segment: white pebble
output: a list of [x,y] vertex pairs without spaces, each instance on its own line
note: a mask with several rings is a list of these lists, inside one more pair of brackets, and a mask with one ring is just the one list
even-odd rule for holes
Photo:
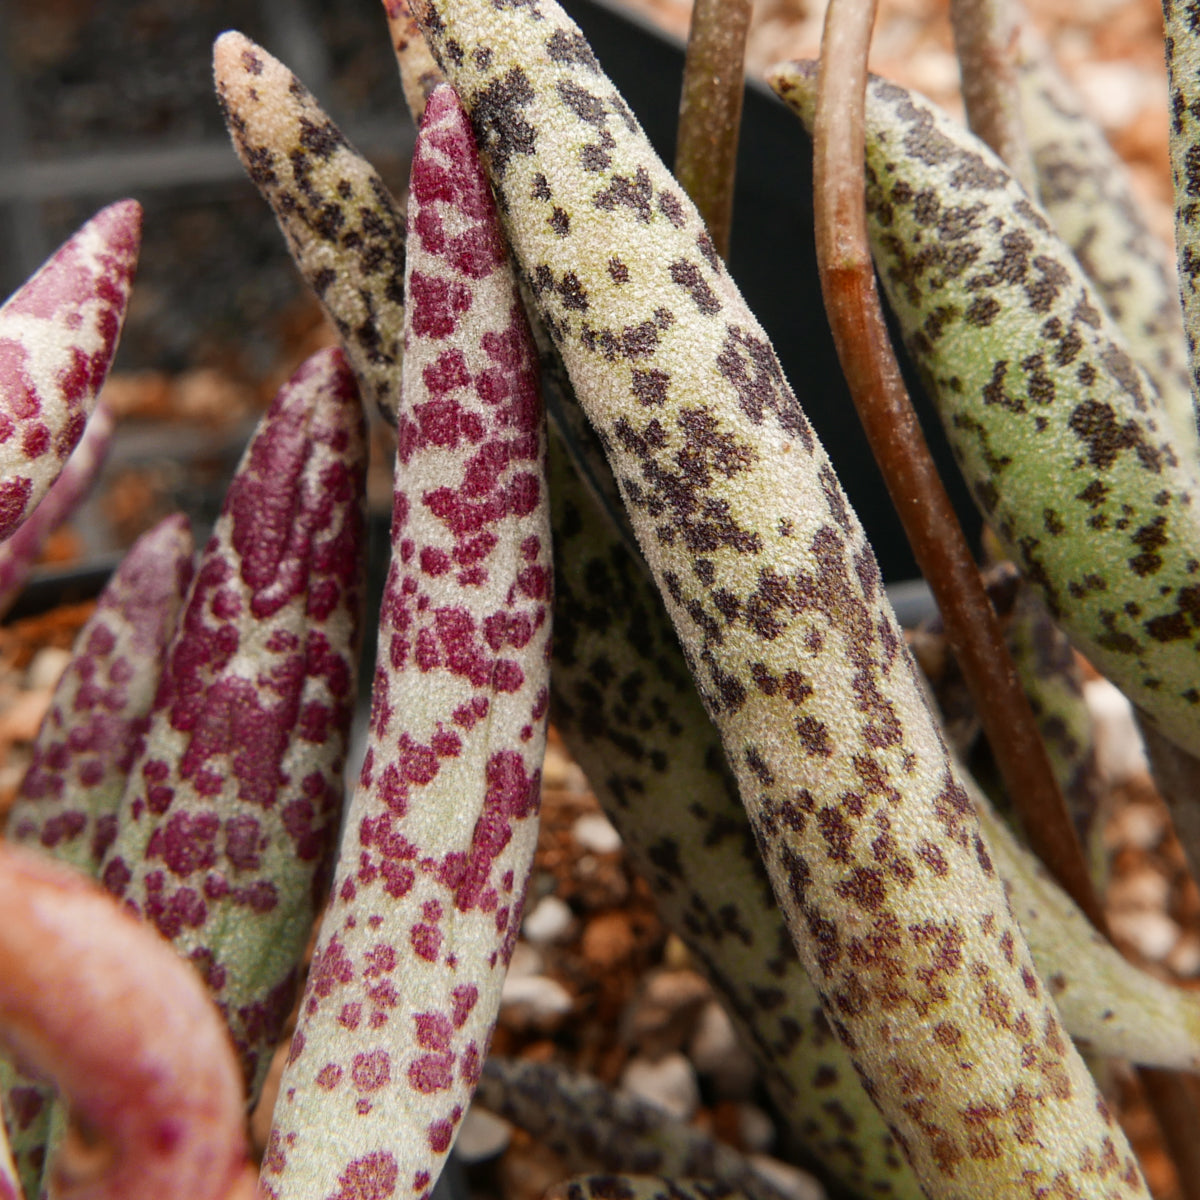
[[764,1110],[751,1103],[745,1102],[738,1105],[738,1131],[741,1142],[748,1153],[762,1153],[769,1150],[775,1138],[775,1129],[771,1119]]
[[706,1003],[699,1016],[687,1051],[698,1072],[708,1078],[716,1098],[722,1100],[746,1100],[753,1094],[757,1076],[757,1069],[753,1059],[740,1042],[731,1021],[723,1007],[716,1000]]
[[1110,924],[1114,935],[1132,944],[1139,954],[1151,961],[1158,961],[1166,957],[1179,939],[1180,929],[1176,923],[1162,913],[1150,911],[1134,910],[1111,913]]
[[507,969],[507,979],[512,979],[537,975],[541,973],[544,965],[542,956],[539,952],[526,942],[519,940],[516,944]]
[[1123,694],[1107,680],[1089,680],[1084,686],[1084,698],[1093,719],[1098,768],[1102,779],[1111,785],[1117,785],[1137,776],[1146,774],[1149,769],[1140,733],[1137,728],[1132,707]]
[[606,817],[599,813],[586,813],[577,819],[572,828],[572,838],[582,849],[599,854],[610,853],[620,849],[621,841],[619,834]]
[[574,922],[574,917],[571,909],[565,902],[553,895],[547,895],[540,900],[524,919],[522,930],[524,937],[534,945],[547,945],[566,940]]
[[466,1113],[454,1145],[455,1154],[466,1165],[484,1162],[496,1157],[506,1149],[511,1139],[512,1125],[505,1120],[473,1104]]
[[682,1120],[690,1120],[699,1106],[700,1097],[698,1084],[693,1066],[683,1054],[674,1053],[656,1060],[640,1057],[630,1058],[621,1076],[620,1085],[621,1089],[663,1109]]
[[510,972],[506,977],[501,991],[501,1008],[520,1011],[527,1022],[534,1024],[569,1013],[573,1004],[572,996],[556,981],[544,975],[513,976]]
[[756,1171],[793,1200],[826,1200],[825,1190],[818,1181],[809,1173],[772,1157],[761,1154],[750,1154],[749,1160]]

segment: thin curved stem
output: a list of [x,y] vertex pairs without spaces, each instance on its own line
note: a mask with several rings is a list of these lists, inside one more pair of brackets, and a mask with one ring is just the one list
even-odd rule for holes
[[1104,914],[1090,883],[1086,865],[1034,717],[1020,684],[960,525],[934,465],[905,388],[886,331],[875,282],[866,229],[863,130],[867,58],[876,0],[832,0],[827,14],[820,69],[814,139],[814,171],[817,256],[825,302],[841,364],[869,440],[922,571],[936,595],[951,646],[959,660],[1001,772],[1036,854],[1098,928],[1105,928]]
[[729,254],[737,152],[744,90],[744,54],[752,0],[695,0],[685,65],[675,161],[675,175],[701,213],[718,253],[727,260]]

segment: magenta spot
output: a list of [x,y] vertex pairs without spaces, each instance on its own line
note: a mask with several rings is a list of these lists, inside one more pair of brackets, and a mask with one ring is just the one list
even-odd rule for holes
[[453,1081],[453,1067],[455,1056],[449,1052],[422,1055],[409,1065],[407,1074],[409,1082],[415,1090],[424,1094],[429,1094],[449,1088]]
[[85,814],[77,812],[63,812],[46,821],[42,828],[40,839],[42,845],[47,848],[53,848],[63,842],[72,840],[82,833],[87,823]]
[[[215,813],[202,812],[192,816],[185,812],[178,812],[160,829],[162,834],[160,852],[168,868],[176,875],[183,878],[198,870],[208,870],[217,862],[216,838],[219,830],[219,819]],[[154,857],[154,851],[148,846],[148,857]],[[157,839],[151,838],[151,848]]]
[[381,864],[380,871],[384,879],[384,890],[390,896],[396,899],[404,897],[411,890],[415,878],[415,874],[412,868],[392,861],[386,861]]
[[315,995],[323,998],[329,996],[335,987],[349,983],[354,977],[353,965],[342,944],[335,935],[330,941],[327,946],[317,952],[312,964],[309,979],[309,990]]
[[413,1177],[412,1186],[412,1191],[419,1191],[425,1188],[429,1185],[431,1178],[430,1172],[426,1170],[420,1170],[415,1173]]
[[[18,477],[0,482],[0,538],[8,535],[24,515],[32,489],[32,480],[22,477]],[[3,384],[3,380],[0,376],[0,388]]]
[[423,919],[428,922],[434,923],[438,921],[442,918],[444,911],[443,907],[440,901],[436,899],[430,899],[423,902],[421,908]]
[[397,765],[405,781],[420,785],[429,784],[437,774],[440,766],[435,749],[414,742],[406,732],[401,736],[397,750]]
[[450,569],[451,563],[450,556],[446,551],[431,547],[424,547],[420,553],[420,565],[423,572],[433,577],[439,576],[446,573]]
[[462,743],[460,738],[454,732],[440,729],[431,737],[431,746],[434,752],[439,758],[456,757],[460,754]]
[[173,788],[159,785],[150,788],[146,795],[147,806],[151,812],[157,815],[162,815],[168,810],[174,800],[175,792]]
[[386,943],[380,943],[366,953],[363,975],[364,979],[376,978],[395,969],[397,962],[397,954],[394,947]]
[[384,805],[398,816],[402,817],[408,812],[408,788],[401,778],[399,768],[393,763],[388,764],[379,779],[379,795]]
[[471,1042],[462,1054],[459,1067],[460,1077],[469,1088],[473,1088],[478,1084],[482,1069],[482,1057],[475,1043]]
[[415,953],[421,958],[427,961],[436,962],[442,941],[442,933],[437,927],[423,924],[413,925],[410,934],[410,940]]
[[351,1076],[355,1085],[360,1091],[367,1092],[375,1091],[384,1086],[391,1080],[389,1053],[381,1048],[369,1052],[356,1054],[351,1067]]
[[478,999],[478,988],[473,984],[462,984],[456,986],[451,993],[453,1004],[452,1022],[455,1028],[461,1028],[476,1004]]
[[498,692],[504,694],[511,694],[519,691],[524,682],[524,673],[517,663],[511,660],[499,659],[493,664],[492,675],[492,686]]
[[317,1086],[327,1091],[333,1090],[339,1083],[343,1072],[342,1067],[332,1062],[328,1062],[317,1075],[315,1079]]
[[427,1130],[427,1137],[430,1148],[437,1153],[445,1153],[450,1147],[453,1137],[453,1124],[445,1120],[431,1122]]
[[260,848],[266,844],[259,821],[249,813],[228,818],[225,824],[226,856],[236,870],[257,870],[261,865]]
[[459,315],[468,310],[471,304],[471,292],[465,285],[439,277],[433,277],[414,271],[411,275],[408,292],[413,331],[420,336],[435,339],[444,338],[454,330]]
[[231,892],[231,886],[225,876],[216,872],[211,872],[205,877],[204,886],[204,893],[207,898],[213,901],[224,899]]
[[339,1190],[326,1200],[388,1200],[394,1193],[398,1176],[398,1167],[395,1157],[387,1151],[376,1151],[351,1161],[344,1172],[339,1176]]
[[114,857],[105,867],[101,876],[101,880],[106,890],[118,898],[123,897],[132,877],[130,869],[120,857]]
[[344,1027],[351,1030],[356,1029],[360,1023],[362,1007],[360,1002],[354,1002],[343,1005],[339,1013],[338,1022]]
[[437,1012],[413,1014],[418,1044],[424,1049],[443,1052],[449,1050],[454,1028],[449,1017]]

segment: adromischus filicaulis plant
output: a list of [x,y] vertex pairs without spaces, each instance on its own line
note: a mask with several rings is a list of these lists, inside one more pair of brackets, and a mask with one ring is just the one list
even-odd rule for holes
[[[483,0],[425,0],[418,12],[433,51],[470,113],[526,286],[609,456],[632,522],[737,778],[733,786],[699,702],[655,679],[682,680],[680,654],[628,541],[559,460],[555,537],[572,550],[559,561],[565,641],[555,660],[556,708],[626,836],[765,1060],[777,1101],[835,1175],[867,1194],[1144,1195],[1136,1165],[1066,1038],[1037,970],[1052,980],[1066,1029],[1102,1049],[1179,1065],[1195,1063],[1195,1017],[1185,997],[1147,982],[1094,944],[1081,916],[1009,840],[945,749],[887,606],[868,546],[764,338],[720,264],[697,215],[655,158],[578,32],[550,0],[512,7]],[[524,504],[517,442],[485,432],[506,334],[517,323],[516,294],[487,298],[497,242],[465,123],[444,93],[417,152],[428,173],[415,198],[410,312],[403,313],[404,225],[394,204],[290,75],[243,39],[226,37],[218,54],[218,79],[238,150],[279,209],[294,252],[331,312],[370,395],[401,419],[396,541],[370,761],[348,823],[334,899],[310,982],[263,1182],[271,1195],[424,1196],[453,1135],[486,1042],[505,943],[514,935],[535,790],[537,727],[547,707],[531,662],[495,730],[448,686],[485,691],[490,715],[509,694],[506,642],[521,627],[520,575],[499,609],[472,572],[481,561],[536,566],[547,540],[487,541]],[[1157,447],[1117,402],[1133,394],[1155,420],[1153,393],[1062,266],[1064,247],[1023,241],[1049,228],[1021,193],[1001,210],[982,207],[1006,188],[999,164],[942,131],[914,100],[891,93],[901,126],[887,153],[950,164],[942,177],[891,203],[960,222],[943,246],[900,220],[896,260],[949,286],[970,271],[958,306],[923,314],[910,338],[1001,324],[1015,307],[1004,361],[945,338],[981,375],[982,412],[957,421],[1006,469],[1028,448],[1003,442],[989,411],[1046,407],[1073,395],[1045,359],[1058,355],[1092,368],[1077,384],[1108,393],[1073,397],[1059,425],[1086,446],[1076,466],[1132,487],[1112,465],[1131,454],[1187,476],[1165,440]],[[156,801],[175,810],[177,836],[137,833],[125,865],[151,876],[168,849],[192,875],[194,854],[222,876],[234,812],[207,810],[204,790]],[[520,787],[499,789],[486,770],[458,817],[459,851],[430,831],[458,799],[438,792],[461,758],[495,759],[494,737],[521,760]],[[1161,523],[1122,514],[1133,577],[1157,574],[1179,513],[1154,497]],[[734,793],[739,789],[808,978],[796,968],[780,915],[764,902]],[[196,891],[163,879],[147,890],[161,923],[188,925]],[[1069,533],[1050,501],[1033,535],[1013,517],[1009,543]],[[646,620],[595,610],[607,577]],[[472,862],[493,876],[510,854],[493,901],[463,883]],[[723,842],[730,877],[746,883],[722,895],[704,855]],[[211,784],[176,744],[157,762]],[[190,947],[203,966],[221,960],[219,930]],[[680,834],[691,799],[678,783],[699,792],[700,836]],[[1178,698],[1148,712],[1171,732],[1183,723]],[[397,398],[393,371],[405,339],[413,356]],[[257,966],[252,952],[229,959],[230,978]],[[1077,600],[1068,584],[1035,570],[1031,578]],[[981,209],[955,204],[973,186]],[[476,685],[477,650],[492,674]],[[1050,311],[1075,286],[1070,312]],[[414,974],[411,998],[392,982]]]

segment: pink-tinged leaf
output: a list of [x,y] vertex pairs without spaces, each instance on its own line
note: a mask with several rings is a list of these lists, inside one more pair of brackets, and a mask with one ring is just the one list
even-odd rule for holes
[[16,532],[0,545],[0,617],[6,613],[20,594],[49,537],[73,512],[89,490],[105,460],[114,427],[114,419],[110,408],[101,400],[97,404],[80,438],[57,479],[41,501]]
[[80,437],[111,363],[127,304],[140,243],[141,207],[128,199],[105,208],[81,228],[0,310],[0,539],[9,536],[46,495]]
[[551,573],[542,416],[533,348],[467,120],[449,88],[430,99],[413,160],[408,269],[409,305],[392,534],[393,556],[383,602],[369,746],[344,835],[333,895],[318,941],[265,1161],[262,1192],[272,1198],[427,1197],[454,1139],[487,1052],[505,971],[515,942],[536,836],[548,682]]
[[294,996],[299,963],[327,885],[342,804],[345,749],[354,705],[364,563],[365,426],[356,386],[340,350],[327,350],[312,356],[280,391],[243,458],[204,554],[166,661],[144,749],[133,766],[119,812],[119,832],[101,864],[101,879],[111,892],[154,924],[200,970],[230,1024],[252,1097],[257,1093]]
[[54,1193],[62,1200],[228,1200],[250,1194],[250,1174],[245,1162],[244,1105],[240,1076],[223,1024],[192,970],[148,928],[120,911],[112,899],[74,872],[0,846],[0,1021],[0,1044],[28,1068],[53,1079],[70,1101],[72,1114],[93,1143],[84,1156],[66,1152],[52,1170]]
[[192,535],[186,518],[173,515],[142,536],[125,557],[97,602],[96,610],[80,632],[71,659],[59,683],[33,747],[32,760],[8,819],[7,838],[16,843],[39,848],[94,877],[116,831],[116,815],[128,775],[145,736],[167,646],[174,633],[180,608],[192,578]]
[[[186,519],[172,516],[137,541],[98,600],[96,611],[81,631],[72,658],[59,683],[33,747],[32,760],[9,815],[6,835],[12,842],[37,848],[94,877],[105,850],[115,836],[118,808],[128,774],[145,732],[166,649],[192,574],[192,540]],[[49,1135],[53,1090],[0,1061],[0,1088],[12,1133],[12,1146],[27,1194],[36,1195]],[[17,541],[39,519],[37,513],[17,534]],[[38,513],[63,485],[64,474]]]

